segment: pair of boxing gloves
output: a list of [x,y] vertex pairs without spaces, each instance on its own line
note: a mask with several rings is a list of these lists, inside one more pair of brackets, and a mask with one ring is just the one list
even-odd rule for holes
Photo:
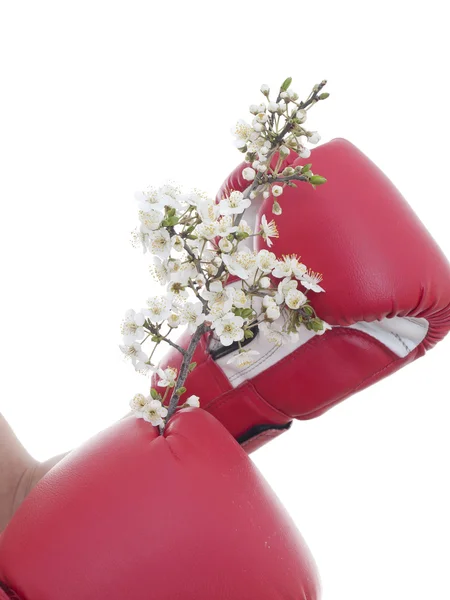
[[[450,328],[450,264],[391,182],[355,147],[343,140],[335,140],[312,151],[313,169],[327,177],[329,183],[314,190],[305,185],[283,192],[283,213],[276,218],[279,234],[271,249],[277,255],[298,253],[310,267],[325,274],[325,293],[313,296],[317,314],[333,327],[322,336],[305,331],[296,344],[275,348],[257,334],[247,348],[260,351],[259,361],[244,370],[235,371],[226,353],[210,335],[204,335],[193,359],[199,364],[188,379],[189,393],[199,395],[202,409],[183,409],[172,418],[163,435],[144,421],[131,416],[105,430],[74,451],[45,476],[21,506],[0,538],[0,600],[146,599],[171,600],[318,599],[320,594],[319,578],[311,554],[286,512],[246,454],[287,429],[292,420],[316,417],[330,407],[414,360],[442,339]],[[220,191],[247,188],[242,165],[231,174]],[[271,220],[271,197],[261,205],[256,222],[264,215]],[[179,366],[179,354],[169,353],[161,366]],[[287,162],[304,163],[292,154]],[[189,339],[186,335],[178,343],[186,345]],[[264,246],[255,238],[255,249]]]

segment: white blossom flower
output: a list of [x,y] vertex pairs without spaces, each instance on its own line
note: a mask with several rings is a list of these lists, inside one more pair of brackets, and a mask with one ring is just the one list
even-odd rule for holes
[[224,304],[219,302],[215,303],[211,305],[209,314],[206,317],[206,322],[211,323],[214,330],[215,322],[218,321],[231,311],[232,303],[230,299],[229,302]]
[[220,210],[220,214],[224,215],[239,214],[243,213],[251,204],[250,199],[244,197],[243,193],[239,191],[232,191],[228,197],[221,200],[219,204]]
[[292,271],[294,275],[297,279],[302,279],[307,271],[307,266],[302,263],[298,260],[300,259],[295,256],[291,256],[290,263]]
[[235,363],[238,368],[245,368],[254,364],[260,354],[258,351],[252,350],[243,350],[234,356],[230,358],[227,362],[227,364],[231,364]]
[[188,326],[188,330],[193,333],[205,320],[206,316],[203,312],[203,304],[199,301],[194,302],[186,302],[181,310],[181,316],[183,320]]
[[181,324],[182,320],[180,315],[172,311],[167,319],[167,322],[170,327],[175,328],[179,326]]
[[253,231],[246,221],[243,219],[239,222],[238,229],[237,228],[238,233],[247,233],[248,235],[252,235]]
[[204,224],[208,224],[216,222],[218,217],[220,213],[219,209],[219,205],[209,198],[199,203],[197,207],[197,211],[201,219]]
[[217,221],[207,223],[200,223],[196,228],[195,232],[201,239],[211,240],[218,236],[218,225]]
[[190,279],[194,279],[197,275],[197,270],[194,263],[190,262],[183,262],[177,269],[170,273],[170,277],[171,281],[179,283],[187,287]]
[[271,192],[273,196],[278,197],[282,195],[283,191],[283,187],[279,185],[275,185],[273,186],[272,187]]
[[255,116],[255,120],[256,122],[264,124],[265,123],[268,121],[268,116],[265,112],[265,108],[264,106],[264,111],[259,111]]
[[173,249],[177,252],[183,252],[184,248],[184,243],[182,238],[178,235],[174,235],[171,239],[171,245]]
[[[218,271],[218,267],[212,262],[206,262],[208,263],[203,265],[203,269],[207,276],[212,277],[216,275]],[[227,255],[223,255],[221,256],[225,256]]]
[[284,344],[288,342],[287,336],[282,332],[281,325],[275,322],[268,324],[267,322],[263,322],[259,324],[259,329],[262,334],[272,343],[278,346],[282,346]]
[[226,254],[222,255],[222,259],[226,266],[230,274],[235,275],[240,278],[246,280],[250,278],[254,273],[256,269],[256,253],[249,251],[241,251],[228,255]]
[[298,309],[307,302],[307,298],[300,290],[292,289],[288,291],[285,297],[285,301],[287,306],[292,309]]
[[247,121],[242,120],[238,120],[234,129],[232,132],[235,136],[235,144],[238,148],[242,148],[246,146],[247,142],[252,138],[254,131],[251,125],[246,122]]
[[197,274],[193,280],[196,284],[200,287],[204,286],[206,281],[204,275],[201,273],[197,273]]
[[217,309],[219,305],[224,312],[229,312],[232,306],[232,302],[231,289],[233,288],[224,289],[221,281],[215,281],[210,284],[208,291],[205,287],[200,293],[201,297],[208,301],[208,305],[211,309],[214,305]]
[[284,256],[282,260],[278,260],[272,272],[273,277],[281,278],[290,277],[292,274],[292,270],[291,261],[289,256]]
[[144,375],[151,375],[156,372],[157,369],[158,368],[151,364],[150,363],[148,358],[147,361],[139,360],[135,365],[135,371],[136,371]]
[[221,251],[225,253],[230,253],[233,249],[234,247],[232,243],[226,238],[222,238],[221,240],[220,238],[219,244],[218,244]]
[[139,361],[145,362],[148,360],[148,356],[142,351],[141,344],[137,342],[133,342],[132,344],[123,345],[119,345],[120,350],[122,351],[126,358],[130,359],[134,366]]
[[316,273],[309,270],[301,274],[300,282],[305,288],[310,289],[315,292],[324,292],[325,290],[318,284],[322,281],[323,277],[320,273]]
[[141,225],[140,229],[136,228],[131,233],[132,237],[131,242],[134,248],[142,248],[144,255],[147,251],[148,247],[148,233],[144,232]]
[[145,212],[141,209],[138,213],[139,219],[142,225],[143,232],[148,233],[155,230],[159,229],[160,226],[163,219],[163,216],[161,212],[154,210],[150,210]]
[[277,292],[274,297],[277,304],[282,304],[285,300],[286,296],[290,290],[297,289],[298,283],[296,280],[290,279],[290,277],[285,277],[278,285]]
[[182,202],[188,205],[196,207],[202,202],[206,199],[205,198],[203,194],[198,192],[197,190],[193,190],[186,194],[180,195],[178,199]]
[[256,175],[256,173],[254,169],[249,167],[245,168],[244,168],[242,172],[242,177],[247,181],[253,181]]
[[121,326],[121,332],[124,337],[124,341],[125,345],[130,345],[135,341],[143,339],[145,336],[145,331],[143,327],[145,320],[145,316],[141,313],[136,313],[132,308],[126,312],[124,321]]
[[218,235],[221,237],[225,237],[237,231],[238,227],[233,225],[233,217],[230,215],[223,215],[218,221]]
[[182,300],[186,299],[190,295],[188,291],[184,285],[178,281],[170,281],[167,287],[167,292],[173,296],[173,300],[177,299],[178,300]]
[[263,215],[260,223],[261,229],[261,234],[265,242],[267,243],[268,247],[272,247],[273,243],[270,238],[272,237],[279,238],[279,233],[275,221],[273,220],[268,223],[265,215]]
[[196,407],[196,408],[200,407],[199,396],[193,395],[192,395],[188,397],[185,403],[187,405],[191,407]]
[[316,131],[310,132],[311,135],[308,136],[308,142],[312,144],[316,144],[320,141],[321,137],[319,133]]
[[264,249],[259,251],[256,257],[256,263],[258,268],[265,274],[270,273],[274,269],[277,264],[277,259],[274,253]]
[[245,308],[250,306],[250,300],[242,289],[232,287],[228,287],[227,291],[232,301],[232,305],[238,308]]
[[173,301],[173,297],[170,293],[165,296],[156,296],[147,298],[147,303],[148,309],[143,309],[142,311],[144,315],[148,316],[153,323],[158,323],[163,321],[167,319],[170,313],[172,306]]
[[153,209],[164,213],[165,206],[178,209],[178,210],[182,208],[177,199],[179,193],[178,189],[170,184],[166,184],[157,189],[152,188],[136,193],[135,197],[139,204],[139,208],[145,212]]
[[214,322],[214,328],[220,339],[221,345],[228,346],[237,341],[242,341],[244,337],[244,331],[242,328],[245,320],[241,317],[236,316],[230,312]]
[[158,229],[160,230],[148,232],[148,246],[149,250],[152,254],[164,259],[168,259],[171,250],[170,235],[166,229]]
[[167,283],[169,274],[168,272],[167,265],[166,261],[161,260],[159,257],[155,256],[153,258],[153,264],[149,268],[150,272],[157,283],[163,286]]
[[145,421],[149,422],[154,426],[158,426],[164,423],[163,419],[167,416],[168,412],[166,408],[162,406],[161,401],[152,399],[145,405],[142,411],[142,417]]
[[158,369],[157,374],[160,378],[158,382],[157,381],[157,386],[162,387],[174,387],[176,382],[178,372],[176,368],[170,367],[163,369]]
[[133,411],[134,412],[136,413],[136,416],[141,416],[143,411],[143,409],[148,402],[148,398],[146,397],[142,394],[138,393],[130,400],[129,405]]

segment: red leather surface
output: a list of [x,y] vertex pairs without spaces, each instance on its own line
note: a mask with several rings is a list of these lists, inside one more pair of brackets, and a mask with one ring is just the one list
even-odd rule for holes
[[188,409],[176,414],[163,436],[145,421],[129,417],[110,427],[70,454],[45,476],[20,507],[0,539],[0,579],[16,591],[23,600],[211,600],[318,599],[319,585],[315,564],[306,545],[279,501],[243,450],[216,419],[201,409]]
[[[435,242],[396,188],[370,160],[347,140],[337,139],[314,149],[309,159],[299,159],[291,152],[288,163],[305,164],[312,161],[313,171],[327,177],[327,183],[316,188],[300,183],[296,189],[286,188],[280,199],[283,213],[275,218],[281,237],[274,238],[271,250],[278,255],[297,253],[308,267],[323,273],[325,293],[311,295],[318,314],[332,325],[348,326],[359,321],[369,322],[387,317],[406,316],[426,318],[431,325],[422,343],[405,358],[400,358],[377,340],[360,331],[338,328],[316,337],[287,357],[241,386],[232,389],[219,367],[201,352],[195,358],[205,366],[193,372],[187,382],[188,392],[199,395],[201,404],[224,423],[237,438],[256,425],[287,422],[292,418],[307,419],[320,415],[330,407],[420,357],[446,335],[450,328],[450,265]],[[228,189],[245,189],[249,183],[240,176],[245,165],[241,164],[231,174],[220,189],[218,198]],[[259,211],[270,219],[273,199],[269,197]],[[246,448],[253,451],[258,445],[256,440]],[[260,248],[266,247],[261,238],[257,238]],[[261,445],[269,436],[259,435]],[[277,410],[270,416],[270,406]]]

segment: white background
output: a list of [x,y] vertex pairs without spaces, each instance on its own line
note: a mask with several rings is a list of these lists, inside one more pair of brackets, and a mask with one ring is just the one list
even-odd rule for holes
[[[448,36],[443,2],[253,2],[225,3],[125,1],[2,2],[0,16],[1,95],[0,130],[1,205],[1,353],[0,408],[30,452],[40,461],[72,448],[125,414],[130,396],[145,389],[144,380],[122,361],[118,348],[120,320],[128,307],[139,308],[153,289],[146,262],[128,241],[136,220],[133,191],[169,178],[213,192],[241,157],[233,147],[229,130],[237,118],[247,118],[247,105],[260,100],[259,85],[264,82],[276,87],[286,76],[293,76],[293,87],[304,97],[313,85],[326,77],[332,97],[310,112],[311,128],[321,131],[323,142],[338,136],[351,140],[391,177],[445,252],[450,256],[448,170],[450,128],[448,102]],[[450,339],[446,339],[424,358],[313,421],[297,423],[293,430],[252,456],[292,514],[319,564],[326,600],[450,599],[449,436],[450,412],[448,374]]]

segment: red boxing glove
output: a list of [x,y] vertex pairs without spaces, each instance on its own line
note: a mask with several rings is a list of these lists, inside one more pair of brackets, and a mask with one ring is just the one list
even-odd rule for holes
[[[342,139],[336,139],[313,150],[310,159],[300,159],[292,151],[284,166],[311,163],[313,171],[327,178],[327,183],[314,189],[306,183],[299,183],[297,188],[285,188],[280,200],[282,215],[274,217],[272,213],[273,197],[263,202],[256,217],[256,232],[263,214],[268,220],[275,219],[279,232],[270,249],[278,256],[297,254],[308,267],[324,274],[323,287],[326,293],[309,294],[318,316],[334,327],[320,336],[301,328],[299,342],[276,347],[260,332],[245,348],[261,352],[255,364],[241,370],[228,362],[232,355],[227,348],[220,348],[209,333],[204,336],[193,358],[199,364],[187,380],[188,393],[198,395],[202,406],[222,422],[225,426],[250,452],[287,429],[293,419],[308,419],[318,416],[339,402],[392,373],[421,356],[447,334],[450,328],[450,265],[432,238],[396,188],[378,168],[352,144]],[[245,164],[241,164],[225,181],[218,195],[218,200],[230,190],[245,190],[249,183],[241,176]],[[162,368],[180,365],[181,354],[171,350],[162,362]],[[268,247],[258,235],[254,243],[255,251]],[[186,348],[190,337],[186,335],[178,343]]]
[[243,450],[216,419],[201,409],[188,409],[179,412],[170,421],[163,435],[147,422],[128,417],[102,432],[67,456],[45,476],[19,508],[0,538],[0,600],[143,600],[149,598],[161,600],[244,600],[319,599],[319,584],[315,564],[303,540],[279,501]]

